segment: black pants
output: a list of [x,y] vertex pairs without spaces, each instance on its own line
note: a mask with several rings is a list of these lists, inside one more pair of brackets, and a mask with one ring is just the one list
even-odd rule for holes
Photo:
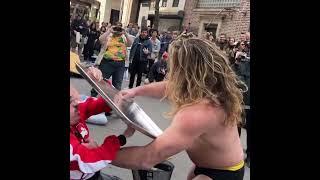
[[197,167],[197,165],[194,171],[194,173],[197,177],[197,175],[202,174],[207,176],[215,180],[243,180],[244,174],[244,167],[236,171],[221,170],[205,168]]
[[[114,61],[110,59],[107,59],[103,58],[99,66],[99,68],[101,71],[104,79],[109,79],[112,75],[112,84],[117,90],[121,90],[123,78],[125,70],[125,62],[123,61]],[[91,95],[92,97],[96,97],[98,94],[92,87],[91,91]]]
[[142,77],[142,74],[145,70],[147,66],[148,61],[134,61],[129,65],[132,67],[129,67],[130,71],[130,77],[129,88],[133,88],[134,81],[135,79],[136,74],[137,76],[137,78],[136,87],[140,86]]
[[87,44],[84,45],[83,53],[84,57],[84,60],[92,60],[91,57],[93,56],[94,52],[94,41],[90,40],[90,41],[88,40]]
[[247,154],[247,158],[251,159],[250,158],[251,148],[251,132],[252,128],[251,125],[252,127],[251,122],[252,124],[250,110],[248,109],[244,110],[246,111],[246,124],[247,140],[247,148],[246,152]]
[[155,61],[154,59],[148,59],[148,63],[147,74],[146,72],[147,76],[146,75],[147,79],[151,68]]
[[108,79],[112,76],[112,84],[116,89],[121,90],[122,83],[125,70],[125,61],[114,61],[110,59],[105,59],[104,57],[101,62],[99,68],[101,70],[103,77],[103,78]]
[[244,126],[243,127],[244,119],[246,119],[246,114],[247,116],[246,112],[247,111],[243,112],[243,114],[241,116],[242,120],[241,124],[238,124],[238,130],[239,138],[241,135],[241,131]]

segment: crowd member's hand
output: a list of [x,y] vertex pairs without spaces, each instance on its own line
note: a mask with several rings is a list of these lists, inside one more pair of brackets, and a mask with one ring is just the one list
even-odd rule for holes
[[146,48],[144,48],[143,51],[145,54],[149,54],[149,50]]
[[88,70],[88,74],[92,75],[93,77],[99,81],[101,81],[103,77],[102,74],[102,72],[98,69],[94,67],[89,67]]
[[123,90],[118,93],[123,97],[121,98],[125,99],[134,98],[136,96],[136,92],[135,89],[126,89],[128,90]]
[[131,137],[135,132],[135,129],[129,126],[126,127],[128,128],[124,131],[123,135],[127,138]]
[[92,138],[88,138],[86,142],[81,144],[83,145],[89,149],[97,148],[98,146],[97,142],[95,142]]
[[236,59],[240,57],[241,56],[246,56],[246,53],[239,51],[236,53],[236,58],[235,56]]
[[114,99],[114,101],[118,106],[119,107],[120,107],[123,101],[132,99],[133,98],[136,96],[136,93],[134,89],[130,89],[126,90],[123,90],[117,93]]

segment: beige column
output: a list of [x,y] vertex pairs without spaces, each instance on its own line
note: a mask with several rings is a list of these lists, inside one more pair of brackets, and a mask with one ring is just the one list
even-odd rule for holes
[[130,23],[130,19],[131,11],[133,0],[123,0],[123,4],[122,8],[123,6],[122,12],[121,21],[124,26],[126,26]]
[[100,16],[99,23],[101,24],[103,22],[108,22],[110,21],[111,7],[111,0],[98,0],[100,3]]
[[105,0],[106,2],[105,8],[103,21],[105,22],[109,22],[110,20],[111,10],[111,6],[112,0]]
[[[167,0],[167,7],[172,7],[173,1],[174,0]],[[161,5],[161,4],[160,3],[160,5]]]

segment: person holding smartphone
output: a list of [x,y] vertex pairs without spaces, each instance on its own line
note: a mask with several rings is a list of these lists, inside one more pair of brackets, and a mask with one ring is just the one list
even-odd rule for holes
[[152,43],[148,37],[148,29],[146,28],[142,28],[139,36],[135,38],[135,39],[131,47],[129,59],[130,65],[129,63],[130,80],[129,84],[129,88],[133,88],[135,77],[137,74],[137,78],[136,87],[141,85],[142,73],[144,72],[146,68],[148,63],[148,59],[147,57],[151,55],[152,49]]
[[125,61],[127,54],[127,47],[131,47],[131,39],[122,27],[122,23],[116,23],[116,25],[106,29],[108,30],[99,37],[100,42],[103,46],[102,54],[103,53],[102,59],[98,62],[96,62],[102,72],[104,78],[109,79],[112,75],[112,84],[116,89],[121,90],[122,83],[125,70]]

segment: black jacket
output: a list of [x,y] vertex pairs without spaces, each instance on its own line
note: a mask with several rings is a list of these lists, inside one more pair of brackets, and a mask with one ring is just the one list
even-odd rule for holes
[[71,28],[72,32],[74,30],[80,32],[81,35],[85,36],[88,32],[88,27],[85,21],[80,19],[81,20],[76,19],[72,21],[71,26]]
[[[154,81],[158,82],[163,80],[167,72],[167,62],[163,60],[160,60],[158,61],[152,65],[149,73],[149,77],[148,75],[149,82],[153,82]],[[162,73],[165,72],[164,74]]]
[[[139,37],[136,37],[132,45],[130,50],[129,61],[132,62],[136,54],[136,51],[140,51],[140,56],[139,61],[148,61],[147,57],[151,54],[152,50],[152,44],[150,40],[148,39],[146,39],[142,40],[139,35]],[[146,55],[143,51],[143,48],[147,48],[149,51],[148,55],[147,53]],[[140,43],[140,47],[139,45]]]
[[245,59],[238,61],[231,66],[232,68],[235,72],[239,78],[241,80],[247,85],[248,89],[248,91],[243,94],[244,98],[244,101],[245,105],[250,105],[250,59]]

